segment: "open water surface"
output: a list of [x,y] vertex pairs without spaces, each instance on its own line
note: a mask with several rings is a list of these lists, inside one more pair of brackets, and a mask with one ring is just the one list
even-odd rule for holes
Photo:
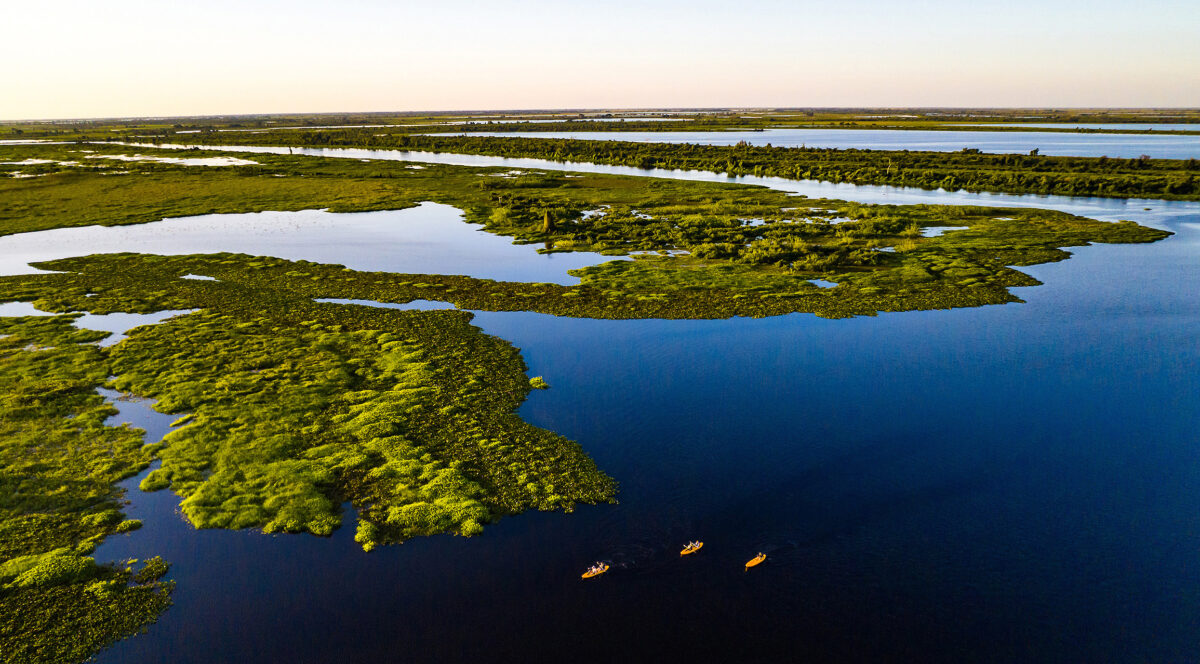
[[[577,440],[621,484],[620,505],[584,506],[571,515],[534,513],[504,519],[477,538],[433,537],[363,554],[353,542],[353,515],[332,538],[192,530],[176,512],[178,499],[168,492],[142,494],[131,487],[130,517],[144,520],[143,530],[111,538],[96,552],[100,559],[162,555],[173,563],[176,605],[147,633],[102,653],[100,662],[170,661],[610,661],[695,659],[701,661],[1194,661],[1200,654],[1195,635],[1200,628],[1200,464],[1196,463],[1200,378],[1200,269],[1200,213],[1161,222],[1178,235],[1158,244],[1083,247],[1070,261],[1028,269],[1046,285],[1019,290],[1026,304],[833,320],[808,315],[717,321],[597,321],[518,313],[479,313],[476,324],[520,347],[533,375],[544,375],[553,388],[533,393],[520,412],[527,420]],[[577,576],[597,558],[612,564],[609,574],[587,583]],[[694,537],[707,542],[701,553],[681,560],[677,548]],[[768,563],[747,573],[742,564],[760,550]]]
[[131,144],[135,146],[180,149],[199,147],[237,152],[305,155],[335,158],[368,159],[515,169],[534,169],[654,177],[708,182],[735,183],[762,186],[812,198],[830,198],[872,204],[936,204],[1039,208],[1052,209],[1109,221],[1131,219],[1150,224],[1161,218],[1195,214],[1199,204],[1194,202],[1151,199],[1131,199],[1045,195],[983,193],[962,191],[930,190],[911,187],[854,184],[755,176],[734,176],[706,171],[655,168],[651,169],[588,163],[569,163],[530,158],[510,158],[481,155],[353,148],[295,148],[272,146],[198,146],[175,144]]
[[461,211],[450,206],[426,202],[414,208],[360,213],[333,213],[321,210],[200,215],[132,225],[72,227],[0,236],[0,274],[23,274],[40,272],[29,263],[90,254],[130,252],[167,255],[228,252],[343,265],[356,270],[423,274],[455,274],[505,281],[545,282],[572,285],[580,282],[567,271],[618,259],[589,252],[538,254],[538,245],[514,245],[511,239],[482,231],[482,226],[464,223]]
[[[633,122],[677,122],[685,118],[641,118],[637,117],[599,118],[565,118],[534,119],[514,118],[480,119],[468,119],[449,121],[436,121],[400,124],[372,124],[326,125],[270,126],[244,128],[232,128],[216,129],[217,133],[262,133],[266,131],[287,130],[308,130],[378,128],[401,127],[428,127],[436,129],[443,126],[489,124],[538,124],[580,121],[593,122],[622,122],[627,120]],[[190,130],[176,130],[174,134],[199,134],[204,130],[192,129]],[[0,141],[1,144],[10,141]]]
[[1200,131],[1200,123],[1061,123],[1038,123],[979,123],[967,126],[1029,127],[1034,128],[1062,129],[1066,130],[1079,129],[1152,131]]
[[1184,159],[1200,158],[1200,135],[1090,134],[1085,133],[1053,132],[855,129],[780,128],[757,131],[657,131],[651,132],[629,131],[473,132],[469,136],[521,137],[668,143],[687,143],[707,145],[734,145],[742,142],[762,146],[884,150],[953,151],[972,148],[991,153],[1011,153],[1026,154],[1037,148],[1042,155],[1091,157],[1134,158],[1146,155],[1156,158]]
[[[1016,290],[1026,304],[828,320],[806,315],[712,321],[602,321],[508,312],[476,313],[475,324],[521,348],[531,376],[543,375],[552,389],[533,392],[519,413],[530,422],[575,439],[621,486],[618,505],[582,506],[574,514],[532,513],[505,518],[475,538],[434,536],[364,554],[353,541],[353,513],[331,538],[194,530],[177,514],[178,498],[169,492],[141,493],[129,479],[129,517],[143,520],[144,529],[108,539],[95,553],[102,560],[161,555],[172,563],[176,602],[149,631],[101,653],[99,662],[658,661],[1021,662],[1183,662],[1200,660],[1200,462],[1200,343],[1200,204],[942,193],[940,200],[1054,207],[1101,218],[1128,218],[1177,233],[1159,244],[1084,246],[1070,260],[1026,269],[1045,285]],[[938,192],[858,187],[842,190],[895,202],[939,198]],[[613,565],[608,574],[584,583],[578,575],[596,559]],[[682,560],[677,550],[691,538],[706,542],[701,552]],[[747,573],[742,564],[761,550],[768,562]],[[145,415],[130,407],[120,417],[139,423]],[[165,418],[149,424],[160,436]]]
[[[116,312],[108,314],[100,314],[84,313],[74,320],[73,324],[76,328],[90,330],[110,332],[109,336],[95,342],[101,347],[114,345],[127,338],[126,332],[136,327],[156,324],[173,317],[190,313],[196,310],[164,310],[150,313],[134,313]],[[17,316],[52,316],[56,314],[39,310],[30,302],[14,301],[0,304],[0,317]]]

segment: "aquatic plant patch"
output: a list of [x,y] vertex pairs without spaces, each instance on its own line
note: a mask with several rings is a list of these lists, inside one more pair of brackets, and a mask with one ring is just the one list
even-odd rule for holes
[[[471,325],[471,310],[522,311],[592,318],[719,318],[808,312],[829,318],[1019,302],[1008,288],[1038,283],[1015,267],[1069,258],[1064,248],[1096,242],[1153,242],[1168,234],[1130,222],[1106,223],[1053,211],[941,206],[874,206],[797,197],[759,187],[536,171],[486,178],[502,170],[275,155],[256,156],[253,164],[202,166],[154,161],[96,167],[71,157],[81,146],[0,146],[5,160],[42,159],[37,179],[0,178],[0,234],[91,224],[128,224],[179,215],[320,207],[341,211],[402,208],[428,200],[459,206],[466,220],[544,252],[593,251],[634,258],[576,270],[579,286],[497,281],[463,276],[354,271],[342,266],[226,253],[177,256],[114,254],[61,259],[36,266],[52,272],[0,278],[0,302],[26,301],[57,316],[0,318],[0,642],[5,661],[77,661],[154,620],[170,602],[166,562],[110,563],[90,557],[101,539],[140,527],[122,516],[119,481],[162,461],[140,484],[143,491],[169,490],[181,496],[181,513],[197,527],[328,534],[341,525],[346,501],[358,512],[357,542],[365,549],[428,534],[474,535],[499,518],[531,509],[562,510],[615,499],[617,486],[576,443],[524,422],[515,412],[531,390],[551,388],[542,377],[530,377],[517,349]],[[156,400],[156,409],[185,416],[161,444],[143,445],[140,430],[102,424],[114,411],[95,391],[103,385]],[[136,328],[114,346],[99,346],[106,334],[73,328],[76,313],[148,312],[192,311],[155,325]],[[451,303],[459,310],[401,310],[317,300]],[[935,226],[959,229],[926,238]],[[119,154],[120,147],[96,146],[95,151]]]
[[146,468],[157,448],[143,445],[140,429],[104,426],[105,419],[117,411],[95,391],[109,376],[104,351],[93,343],[107,334],[72,327],[73,316],[0,318],[0,657],[6,662],[79,662],[114,640],[139,632],[170,604],[171,583],[157,581],[167,569],[160,559],[149,572],[130,564],[98,562],[88,556],[100,540],[136,527],[121,515],[121,491],[113,484]]

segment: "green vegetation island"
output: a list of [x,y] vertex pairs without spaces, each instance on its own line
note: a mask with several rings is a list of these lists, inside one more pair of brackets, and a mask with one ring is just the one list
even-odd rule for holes
[[[524,422],[515,411],[531,391],[553,385],[530,375],[518,349],[472,325],[473,311],[527,311],[561,316],[614,319],[754,317],[801,313],[837,318],[890,312],[1020,303],[1010,289],[1039,282],[1014,268],[1067,259],[1067,248],[1095,243],[1155,242],[1170,234],[1131,222],[1108,223],[1050,210],[927,205],[870,205],[797,196],[761,187],[614,175],[488,168],[299,156],[67,143],[0,146],[0,235],[91,225],[127,225],[191,215],[317,209],[340,213],[407,208],[429,201],[453,206],[486,231],[547,252],[597,251],[615,260],[573,271],[579,285],[495,281],[459,275],[357,271],[343,266],[229,253],[184,255],[98,254],[38,263],[44,272],[0,277],[0,302],[28,302],[53,316],[0,317],[0,654],[6,662],[77,662],[150,624],[171,602],[167,560],[97,562],[91,555],[101,540],[140,527],[121,513],[125,497],[117,482],[148,471],[139,487],[177,493],[183,517],[196,527],[328,535],[342,524],[344,502],[358,513],[357,542],[365,550],[430,534],[475,535],[500,518],[532,509],[561,511],[616,500],[619,479],[606,475],[577,443]],[[772,148],[696,148],[694,162],[685,160],[685,147],[622,144],[396,136],[394,148],[529,152],[562,160],[679,159],[661,166],[701,168],[706,159],[772,159]],[[156,410],[180,416],[162,443],[143,445],[142,430],[103,424],[116,411],[96,390],[103,387],[154,400]],[[134,330],[115,346],[95,345],[107,334],[74,327],[81,313],[181,311],[180,316]],[[452,303],[458,310],[416,311],[318,301],[348,299],[401,304],[423,299]],[[993,155],[938,155],[956,168]],[[1183,165],[1151,163],[1148,170],[1170,180]],[[228,165],[191,166],[180,157],[229,158]],[[343,134],[292,132],[296,145]],[[360,130],[349,130],[337,145],[361,142]],[[796,166],[779,161],[780,175],[797,178]],[[1129,187],[1150,187],[1130,170]],[[1013,172],[1031,168],[1019,157]]]
[[[475,131],[707,131],[793,128],[1059,132],[1115,134],[1200,134],[1200,109],[900,108],[861,108],[674,108],[666,109],[490,110],[446,112],[274,114],[132,119],[74,119],[0,122],[0,136],[11,138],[150,138],[169,140],[176,134],[221,132],[244,133],[280,129],[331,129],[359,127],[410,133],[427,133],[432,130]],[[1157,124],[1196,125],[1188,129],[1152,129]],[[1075,126],[1097,124],[1131,125],[1114,128]],[[1036,126],[1050,123],[1064,126],[1051,128]]]
[[[103,141],[210,146],[343,147],[483,155],[662,169],[677,169],[841,183],[1000,193],[1182,200],[1200,200],[1200,159],[1086,157],[987,153],[968,147],[958,152],[821,148],[739,144],[731,146],[540,138],[534,133],[550,131],[629,132],[745,131],[793,128],[1051,132],[1177,135],[1200,134],[1200,112],[1192,110],[914,109],[713,109],[703,110],[539,112],[533,111],[455,113],[286,115],[195,118],[25,122],[0,125],[8,140]],[[528,137],[473,137],[474,132],[532,132]],[[1069,123],[1118,123],[1118,128],[1070,127]],[[1197,130],[1138,128],[1164,122]],[[1046,123],[1068,123],[1065,127],[1033,126]]]
[[994,154],[968,149],[958,152],[934,152],[737,145],[729,146],[524,137],[485,137],[465,135],[415,135],[407,133],[384,133],[369,129],[340,129],[334,130],[249,133],[245,134],[210,133],[188,137],[190,143],[213,148],[236,145],[329,148],[364,148],[546,159],[552,161],[715,172],[736,176],[746,175],[867,185],[884,185],[935,190],[1074,196],[1200,200],[1200,160],[1049,156],[1033,154]]

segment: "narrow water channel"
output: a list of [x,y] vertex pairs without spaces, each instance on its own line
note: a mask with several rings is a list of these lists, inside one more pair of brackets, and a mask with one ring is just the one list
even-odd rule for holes
[[[1101,134],[1095,133],[958,130],[803,128],[773,128],[760,130],[704,131],[558,131],[470,132],[469,136],[622,141],[657,143],[680,143],[729,146],[743,142],[758,146],[954,152],[967,148],[989,153],[1027,154],[1034,149],[1043,155],[1138,159],[1142,154],[1156,158],[1179,159],[1200,158],[1200,135]],[[1189,125],[1194,131],[1199,125]]]
[[128,144],[133,146],[178,149],[198,148],[238,152],[277,154],[297,154],[337,158],[372,159],[482,167],[501,167],[513,169],[538,169],[596,173],[755,185],[814,198],[836,199],[869,204],[900,205],[919,204],[1038,208],[1057,210],[1106,221],[1129,219],[1148,225],[1200,212],[1200,202],[1092,197],[1075,197],[1027,194],[1002,194],[936,190],[875,185],[860,185],[756,176],[733,176],[705,171],[640,168],[587,163],[568,163],[541,159],[496,157],[480,155],[352,148],[312,148],[264,146],[201,146],[174,144]]

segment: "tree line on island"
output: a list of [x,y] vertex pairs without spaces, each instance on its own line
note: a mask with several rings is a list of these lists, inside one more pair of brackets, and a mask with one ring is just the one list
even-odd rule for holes
[[249,134],[204,134],[203,143],[215,145],[284,145],[314,147],[353,147],[431,151],[626,166],[647,169],[676,169],[710,171],[737,176],[751,175],[845,183],[1000,193],[1200,200],[1200,161],[1170,159],[1048,156],[1037,154],[991,154],[968,148],[960,152],[938,152],[759,146],[742,143],[732,146],[630,142],[623,141],[433,135],[420,135],[364,129],[344,130]]

